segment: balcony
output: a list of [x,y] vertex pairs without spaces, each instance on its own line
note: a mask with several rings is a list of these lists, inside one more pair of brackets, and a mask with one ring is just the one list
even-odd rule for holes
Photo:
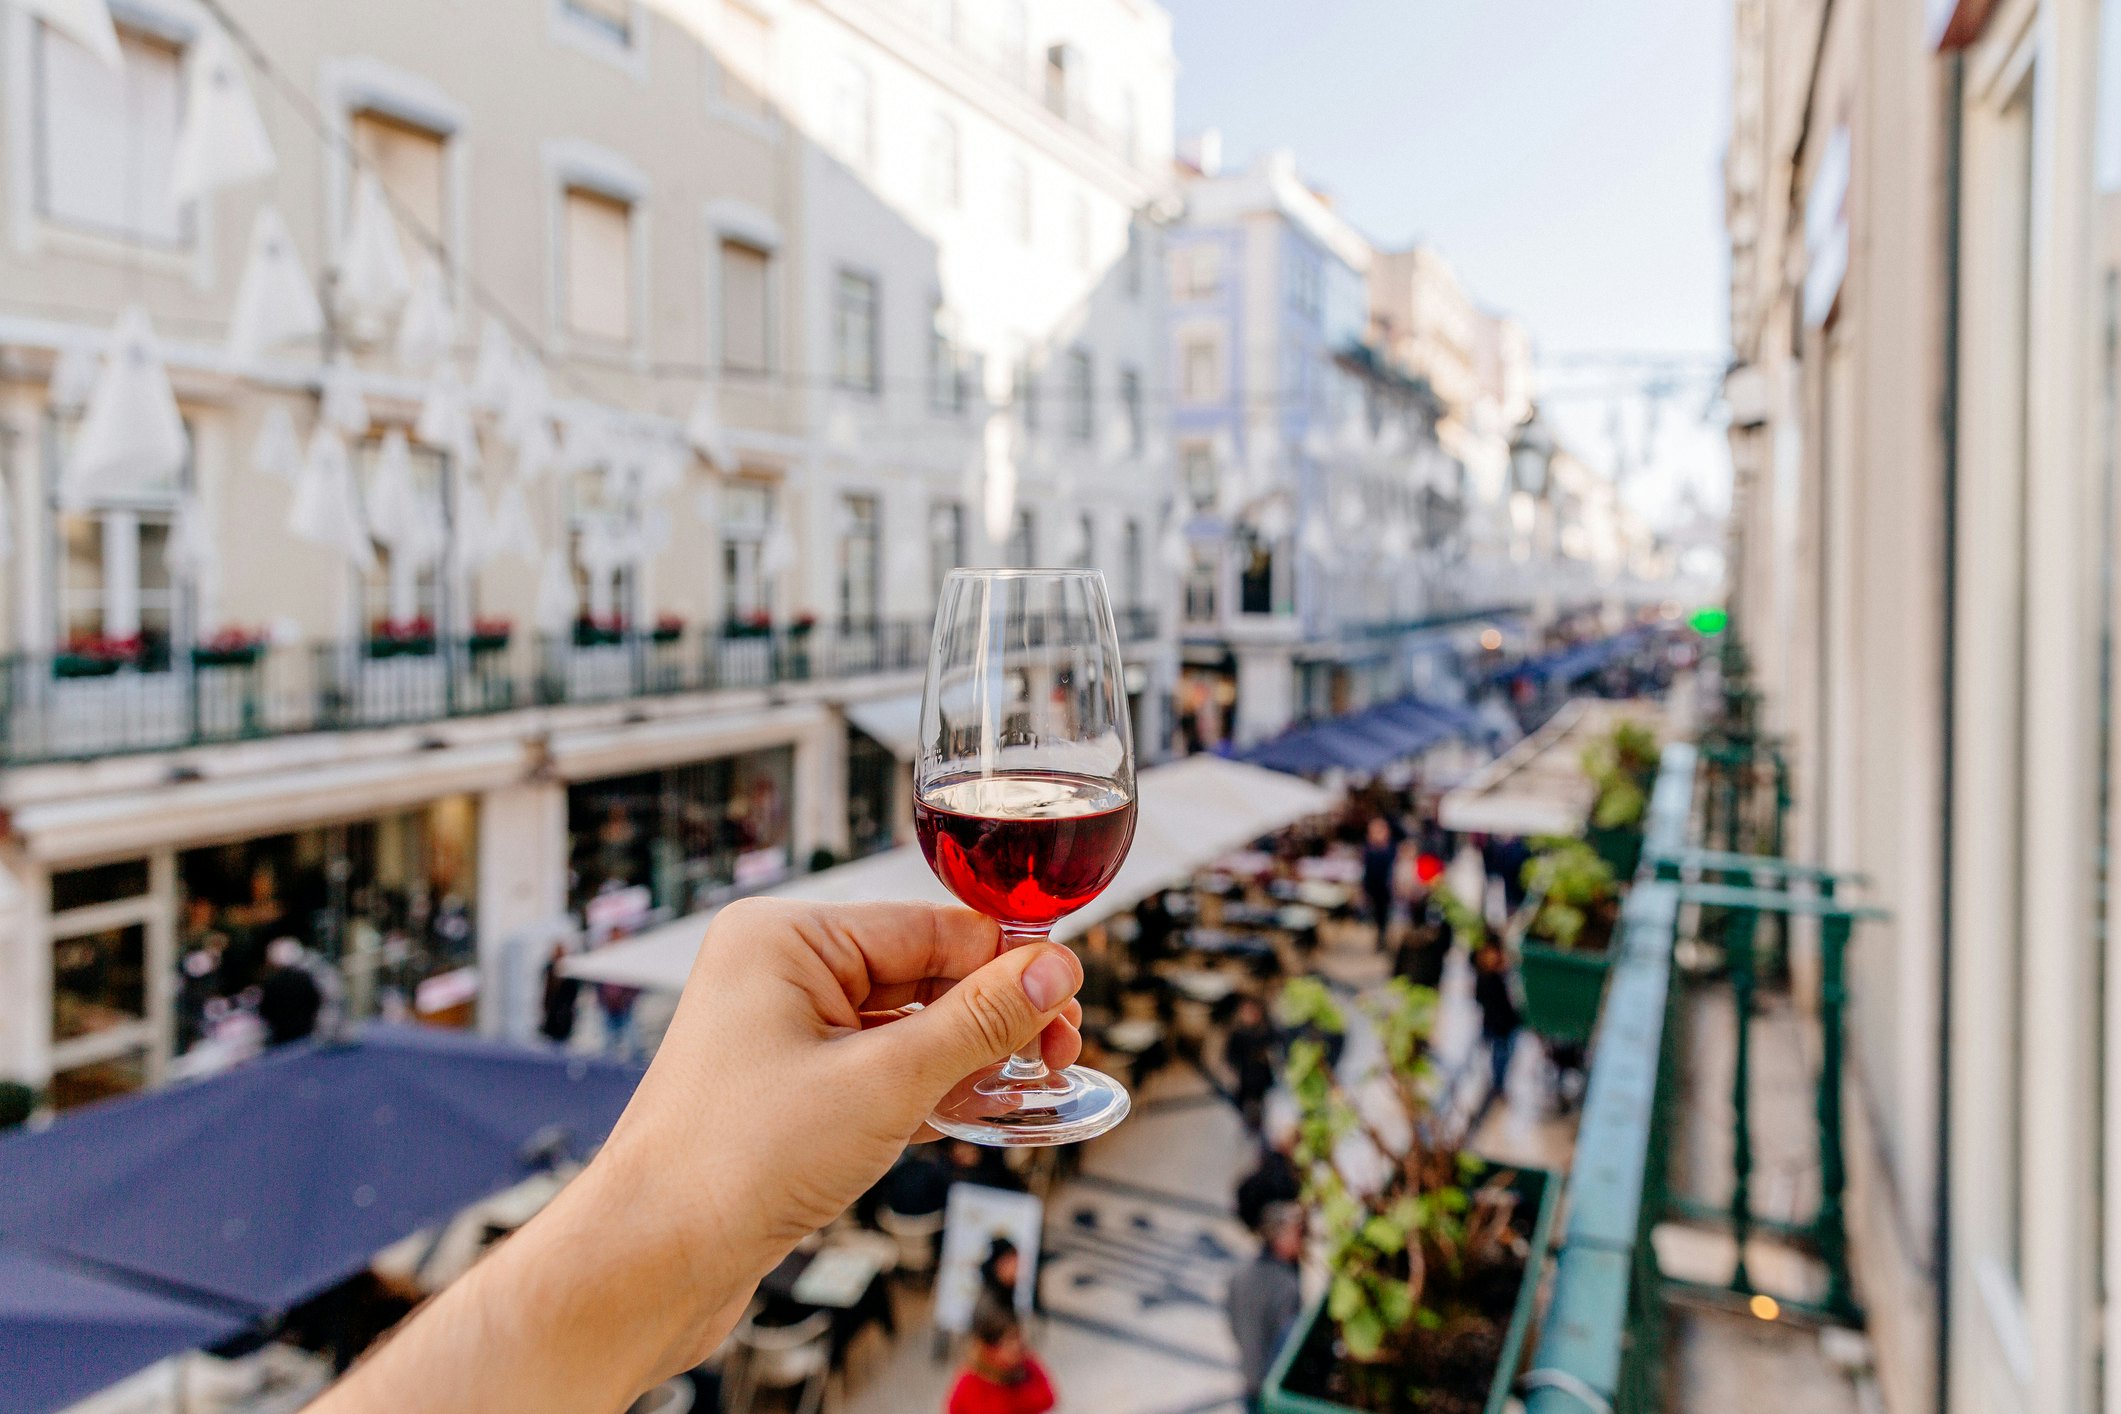
[[[671,695],[773,689],[924,671],[932,624],[924,617],[840,626],[638,632],[584,628],[563,636],[490,635],[361,640],[197,652],[157,664],[58,652],[0,657],[0,767],[185,748],[313,732],[397,727],[525,709]],[[1136,646],[1157,636],[1157,614],[1139,607],[1117,612],[1121,641]]]

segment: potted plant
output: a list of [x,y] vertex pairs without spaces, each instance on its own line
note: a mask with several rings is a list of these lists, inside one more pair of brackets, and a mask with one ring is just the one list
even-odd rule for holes
[[384,658],[399,656],[429,656],[435,651],[436,641],[433,621],[424,614],[408,619],[381,619],[372,624],[368,648],[371,657]]
[[652,641],[659,645],[668,645],[676,642],[681,638],[684,628],[684,619],[673,613],[665,612],[658,615],[651,631]]
[[512,637],[512,621],[504,617],[475,617],[467,641],[468,650],[475,658],[500,652],[506,649]]
[[572,640],[576,647],[590,647],[616,644],[622,641],[626,628],[624,620],[616,615],[600,619],[584,614],[576,620],[573,627]]
[[191,652],[194,668],[251,667],[258,663],[266,647],[266,636],[262,630],[231,627],[222,628],[202,642],[194,645]]
[[1461,1150],[1445,1119],[1428,1108],[1435,1083],[1427,1053],[1437,1009],[1437,993],[1397,978],[1367,1000],[1385,1061],[1369,1079],[1352,1086],[1328,1060],[1331,1038],[1345,1030],[1339,1005],[1320,980],[1300,977],[1284,989],[1282,1018],[1301,1029],[1290,1049],[1286,1078],[1300,1111],[1297,1163],[1304,1177],[1304,1202],[1316,1219],[1330,1279],[1326,1294],[1300,1316],[1270,1371],[1261,1402],[1268,1414],[1405,1414],[1433,1410],[1502,1414],[1529,1346],[1543,1256],[1550,1237],[1559,1185],[1544,1171],[1497,1166]]
[[769,636],[771,630],[771,618],[765,610],[755,610],[748,613],[732,616],[725,625],[724,636],[730,638],[757,638]]
[[1536,852],[1523,868],[1528,900],[1520,915],[1518,962],[1524,993],[1526,1026],[1553,1043],[1580,1044],[1587,1042],[1595,1026],[1610,962],[1609,947],[1618,916],[1619,887],[1613,868],[1590,843],[1569,839],[1535,840]]
[[1620,878],[1632,878],[1639,864],[1649,796],[1658,764],[1659,748],[1655,732],[1637,720],[1622,720],[1605,736],[1586,747],[1582,761],[1584,773],[1597,786],[1584,837]]
[[65,678],[84,678],[110,676],[126,666],[139,663],[145,643],[140,635],[110,636],[99,634],[77,633],[68,638],[65,648],[53,657],[54,676]]
[[815,629],[817,622],[817,615],[812,611],[804,610],[793,617],[788,626],[788,631],[792,637],[800,639],[809,636]]

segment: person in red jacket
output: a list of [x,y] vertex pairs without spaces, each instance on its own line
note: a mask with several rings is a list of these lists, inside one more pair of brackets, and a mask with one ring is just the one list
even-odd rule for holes
[[1055,1407],[1056,1398],[1044,1367],[1027,1351],[1018,1319],[1011,1308],[984,1296],[974,1311],[972,1326],[972,1351],[967,1367],[961,1372],[950,1393],[945,1414],[1044,1414]]

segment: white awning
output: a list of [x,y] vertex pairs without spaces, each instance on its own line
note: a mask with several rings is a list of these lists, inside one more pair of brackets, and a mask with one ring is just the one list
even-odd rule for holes
[[[1091,904],[1060,922],[1053,933],[1065,941],[1163,889],[1179,885],[1222,854],[1332,806],[1339,794],[1295,777],[1207,754],[1143,770],[1138,778],[1140,807],[1134,843],[1115,881]],[[562,970],[582,980],[664,991],[682,989],[712,911],[677,920],[620,943],[566,959]],[[917,848],[909,845],[795,879],[767,891],[767,896],[821,902],[852,902],[885,899],[950,900]]]
[[1656,702],[1579,699],[1563,706],[1547,723],[1441,799],[1438,822],[1448,830],[1509,836],[1580,835],[1596,796],[1596,787],[1583,771],[1583,751],[1594,740],[1608,733],[1619,719],[1635,719],[1661,732],[1662,712]]
[[918,693],[894,697],[845,703],[842,710],[848,722],[887,748],[901,762],[912,762],[918,751],[922,697]]

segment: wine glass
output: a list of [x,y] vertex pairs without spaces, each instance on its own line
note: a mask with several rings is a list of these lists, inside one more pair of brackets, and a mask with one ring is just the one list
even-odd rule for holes
[[[953,896],[1000,923],[1005,949],[1044,940],[1056,921],[1094,899],[1115,877],[1132,841],[1137,813],[1134,760],[1118,639],[1103,576],[1088,569],[956,569],[941,590],[923,699],[913,807],[917,834],[929,865]],[[1035,1038],[1014,1056],[969,1076],[940,1103],[929,1122],[950,1136],[992,1146],[1053,1145],[1087,1139],[1120,1123],[1131,1105],[1124,1087],[1096,1070],[1080,1066],[1050,1072]]]

